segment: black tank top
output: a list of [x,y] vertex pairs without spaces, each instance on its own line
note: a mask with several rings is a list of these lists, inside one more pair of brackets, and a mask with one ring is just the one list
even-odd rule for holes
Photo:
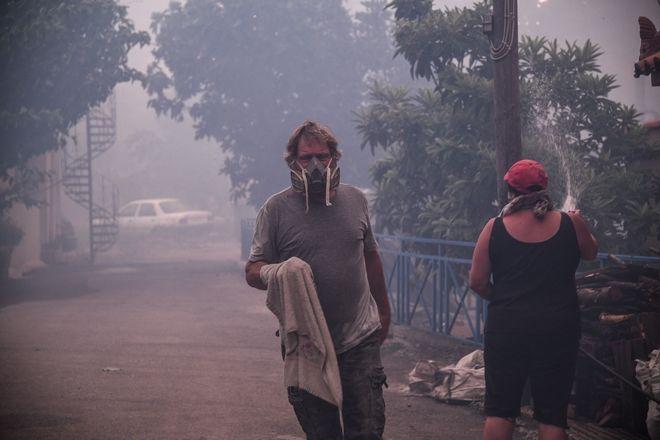
[[546,241],[535,243],[521,242],[510,235],[505,228],[502,218],[495,218],[489,244],[489,253],[493,276],[492,299],[489,303],[485,332],[514,332],[541,333],[563,331],[579,331],[579,312],[575,282],[575,272],[581,259],[575,230],[571,218],[566,214],[561,212],[561,220],[558,232]]

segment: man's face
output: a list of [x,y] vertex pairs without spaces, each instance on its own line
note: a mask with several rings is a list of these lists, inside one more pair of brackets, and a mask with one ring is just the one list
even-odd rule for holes
[[320,142],[314,139],[309,139],[301,138],[299,142],[296,160],[302,167],[306,167],[315,156],[326,168],[330,163],[332,158],[329,147],[324,142]]

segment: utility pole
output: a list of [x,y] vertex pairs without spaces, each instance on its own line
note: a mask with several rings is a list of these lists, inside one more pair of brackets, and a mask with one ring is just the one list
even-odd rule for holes
[[517,0],[493,0],[493,15],[484,18],[484,32],[489,38],[491,42],[491,58],[493,62],[494,82],[494,112],[496,161],[498,184],[498,199],[501,208],[507,202],[507,193],[503,177],[509,167],[515,162],[522,158],[520,115],[519,70],[518,61],[518,25]]

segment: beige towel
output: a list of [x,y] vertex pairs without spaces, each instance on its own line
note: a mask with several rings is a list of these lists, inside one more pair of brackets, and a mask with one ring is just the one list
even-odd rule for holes
[[299,258],[293,257],[281,263],[262,266],[260,273],[261,279],[267,286],[267,306],[279,320],[281,337],[285,348],[284,380],[286,386],[298,387],[316,396],[337,406],[341,412],[342,404],[342,393],[341,380],[335,350],[315,288],[312,271],[309,265]]

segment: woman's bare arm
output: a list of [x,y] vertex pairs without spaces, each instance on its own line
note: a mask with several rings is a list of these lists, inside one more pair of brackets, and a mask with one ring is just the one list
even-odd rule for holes
[[588,260],[592,260],[596,258],[598,250],[598,242],[590,230],[589,226],[582,216],[579,210],[567,212],[573,222],[577,237],[581,258]]
[[490,281],[491,271],[491,264],[489,256],[489,243],[494,219],[490,219],[480,234],[475,247],[472,259],[472,264],[469,276],[469,287],[484,299],[490,299],[492,289],[492,285]]

